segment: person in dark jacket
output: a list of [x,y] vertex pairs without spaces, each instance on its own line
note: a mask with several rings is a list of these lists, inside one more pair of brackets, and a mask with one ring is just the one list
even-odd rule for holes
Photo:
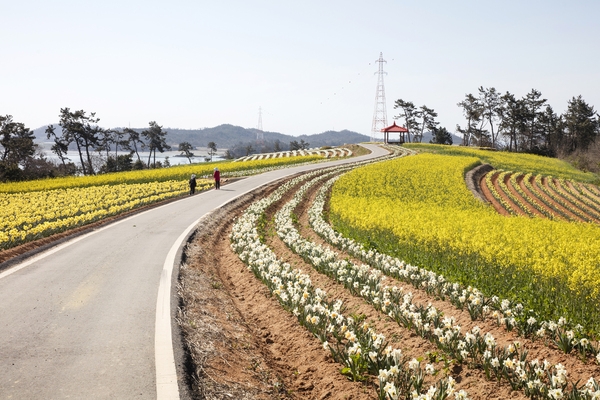
[[218,190],[220,189],[220,173],[219,169],[215,167],[214,169],[213,176],[213,177],[215,181],[215,189]]
[[192,195],[195,193],[195,189],[197,184],[196,179],[196,175],[194,174],[192,174],[190,179],[189,182],[190,191],[190,195]]

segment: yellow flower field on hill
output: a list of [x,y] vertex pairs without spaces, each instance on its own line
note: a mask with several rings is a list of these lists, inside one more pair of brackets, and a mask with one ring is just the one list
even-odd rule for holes
[[199,177],[212,177],[213,167],[218,167],[222,172],[222,177],[227,177],[252,174],[252,171],[262,171],[269,168],[279,168],[296,164],[324,160],[322,156],[300,156],[274,159],[237,162],[232,161],[207,163],[185,164],[165,168],[112,173],[90,176],[65,177],[22,182],[0,183],[0,193],[15,193],[70,188],[76,188],[105,185],[159,182],[178,180],[185,182],[190,178],[191,174],[195,174]]
[[482,162],[490,164],[497,169],[511,170],[519,172],[554,176],[554,177],[575,180],[581,182],[589,182],[596,183],[600,180],[598,176],[589,172],[584,172],[559,159],[530,154],[485,150],[469,147],[426,144],[422,143],[407,143],[405,146],[410,149],[436,153],[446,155],[471,156],[480,159]]
[[[213,167],[218,166],[224,178],[242,176],[297,164],[318,161],[324,158],[319,156],[306,156],[254,161],[207,163],[175,166],[168,168],[124,172],[91,176],[70,177],[0,184],[0,250],[10,248],[34,240],[71,229],[145,205],[184,195],[188,192],[188,180],[191,174],[195,174],[199,177],[212,177]],[[198,179],[197,191],[212,187],[212,179]]]
[[[0,249],[6,249],[33,240],[49,236],[49,235],[71,229],[148,204],[186,194],[189,190],[187,182],[174,181],[140,184],[124,184],[62,189],[13,194],[0,193],[0,206],[2,217],[0,221]],[[211,180],[198,181],[198,190],[213,186]]]
[[600,296],[600,228],[595,224],[573,223],[526,217],[504,217],[497,214],[491,207],[476,200],[465,186],[464,173],[481,162],[477,157],[449,156],[425,153],[359,168],[342,177],[333,187],[330,206],[331,220],[341,232],[379,249],[400,256],[409,262],[435,271],[464,284],[476,286],[488,293],[518,300],[549,318],[566,315],[590,329],[600,330],[600,313],[597,306]]

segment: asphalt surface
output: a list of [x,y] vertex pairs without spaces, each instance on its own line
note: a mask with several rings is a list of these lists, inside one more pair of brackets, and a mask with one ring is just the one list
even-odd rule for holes
[[[181,350],[174,334],[178,330],[172,318],[177,302],[174,286],[183,245],[201,217],[233,199],[267,183],[301,171],[323,168],[325,164],[315,164],[264,173],[225,185],[219,191],[211,190],[131,216],[60,244],[0,273],[0,399],[175,399],[185,397],[185,379],[181,375]],[[373,151],[371,155],[330,163],[337,164],[379,156],[388,153],[377,146],[365,145]]]

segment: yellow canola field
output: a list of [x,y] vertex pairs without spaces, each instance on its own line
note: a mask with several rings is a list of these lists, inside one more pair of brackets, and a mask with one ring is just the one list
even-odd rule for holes
[[14,193],[49,190],[67,188],[77,188],[93,186],[121,184],[148,183],[159,181],[161,182],[175,180],[187,182],[192,174],[207,178],[212,177],[213,169],[218,166],[223,178],[250,174],[254,171],[260,171],[271,168],[277,168],[302,163],[324,160],[323,156],[297,156],[263,160],[255,160],[240,162],[224,162],[184,164],[166,168],[150,169],[103,174],[91,176],[64,177],[21,182],[0,183],[0,193]]
[[322,156],[299,156],[271,159],[234,162],[201,163],[175,166],[167,168],[122,172],[89,176],[67,177],[20,182],[0,183],[0,250],[10,248],[23,243],[87,224],[147,204],[174,197],[180,196],[188,191],[188,181],[192,173],[198,175],[198,192],[212,185],[212,174],[215,167],[221,169],[221,177],[225,179],[240,176],[244,176],[297,164],[313,162],[324,160]]
[[[123,184],[61,189],[13,194],[0,193],[0,249],[6,249],[23,243],[87,224],[91,222],[158,201],[183,195],[189,191],[187,181],[168,181],[137,184]],[[199,180],[197,190],[201,190],[212,185],[211,180]]]
[[[333,187],[330,206],[331,218],[343,230],[355,230],[358,238],[367,239],[381,246],[387,241],[394,241],[399,248],[416,248],[429,255],[452,254],[452,258],[468,260],[458,264],[461,270],[449,271],[447,266],[437,265],[437,271],[444,271],[446,276],[453,274],[465,283],[480,286],[504,288],[504,295],[518,293],[520,298],[530,298],[534,302],[537,294],[524,292],[538,289],[549,282],[562,282],[569,292],[557,294],[558,298],[569,298],[574,302],[562,308],[576,308],[578,300],[593,304],[600,298],[600,226],[593,224],[573,223],[537,218],[500,216],[490,207],[476,200],[465,184],[464,173],[480,163],[477,157],[439,155],[424,153],[358,168],[343,176]],[[469,282],[469,267],[476,271],[486,270],[487,276],[477,282]],[[489,284],[484,279],[497,281]]]

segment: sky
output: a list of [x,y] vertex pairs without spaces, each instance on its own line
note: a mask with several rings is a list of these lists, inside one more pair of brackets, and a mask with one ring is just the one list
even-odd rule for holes
[[378,58],[383,53],[387,121],[390,126],[399,112],[393,105],[398,98],[435,109],[440,125],[452,131],[466,123],[458,103],[481,86],[523,97],[532,89],[537,89],[558,114],[565,112],[568,100],[579,95],[598,110],[600,103],[600,2],[596,0],[546,1],[376,0],[301,0],[228,0],[160,1],[108,0],[98,1],[68,0],[3,1],[0,10],[0,115],[8,115],[32,129],[58,122],[61,107],[96,113],[102,127],[146,128],[151,120],[166,128],[196,129],[228,124],[257,129],[261,115],[263,130],[293,135],[310,134],[347,129],[371,136],[377,89]]

